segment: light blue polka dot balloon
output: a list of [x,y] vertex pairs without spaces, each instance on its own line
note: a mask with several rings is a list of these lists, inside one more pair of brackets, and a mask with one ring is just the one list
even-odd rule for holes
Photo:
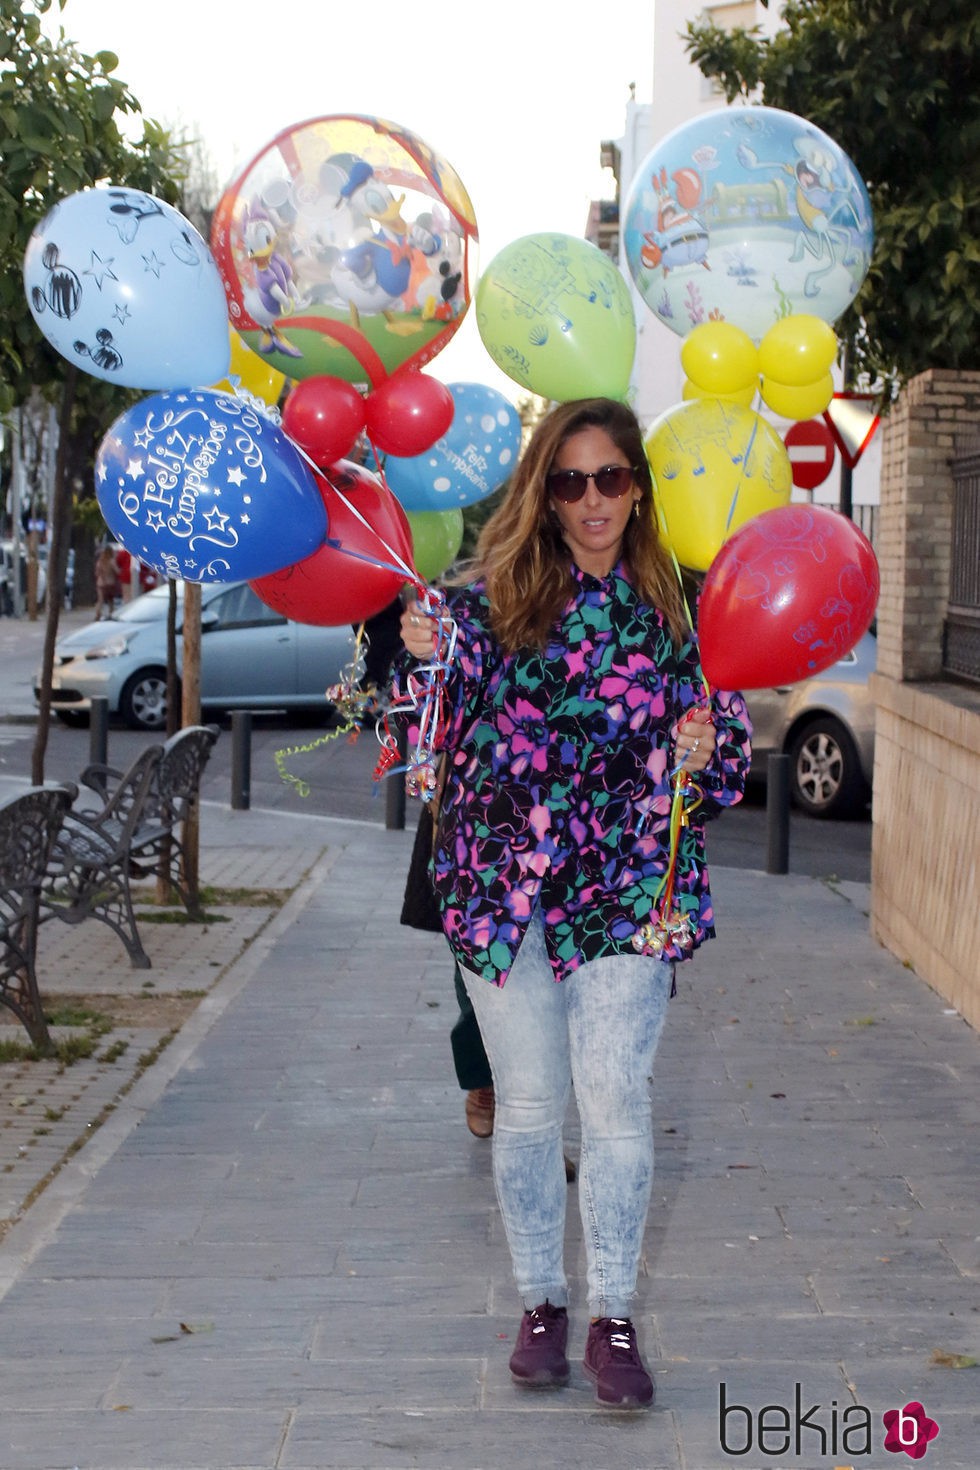
[[454,401],[454,418],[446,434],[424,453],[410,458],[388,456],[383,465],[388,486],[406,511],[443,511],[472,504],[486,498],[504,483],[516,467],[521,441],[521,421],[516,407],[499,391],[478,383],[457,383],[448,385]]

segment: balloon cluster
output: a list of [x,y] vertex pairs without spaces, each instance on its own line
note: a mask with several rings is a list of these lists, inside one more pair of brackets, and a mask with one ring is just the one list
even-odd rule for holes
[[855,297],[869,266],[874,233],[868,196],[855,167],[834,141],[809,122],[777,109],[753,106],[708,113],[680,126],[655,145],[638,169],[625,203],[623,243],[636,291],[661,322],[682,337],[683,401],[659,416],[645,436],[661,538],[677,563],[705,574],[699,609],[699,635],[704,675],[722,687],[750,688],[794,682],[825,669],[854,646],[873,618],[879,583],[874,551],[858,528],[834,510],[790,504],[793,474],[784,443],[753,405],[758,400],[781,419],[806,420],[825,410],[834,395],[832,370],[838,346],[832,324]]
[[268,604],[302,622],[353,624],[385,608],[407,580],[420,586],[444,572],[462,543],[461,506],[491,493],[511,471],[521,439],[518,414],[503,396],[479,384],[446,385],[421,370],[452,337],[468,308],[478,235],[471,203],[455,171],[417,136],[393,123],[363,115],[317,118],[280,132],[230,184],[217,208],[210,246],[177,210],[141,190],[95,187],[62,199],[34,230],[24,258],[24,285],[35,322],[54,348],[80,369],[109,382],[150,392],[113,422],[97,451],[95,488],[108,527],[128,550],[169,577],[202,582],[247,579]]
[[758,393],[764,402],[777,416],[798,422],[821,413],[832,400],[834,389],[832,370],[838,346],[834,330],[820,318],[804,313],[791,313],[769,328],[757,346],[743,329],[726,320],[700,323],[686,336],[680,353],[685,376],[683,398],[713,398],[750,406]]

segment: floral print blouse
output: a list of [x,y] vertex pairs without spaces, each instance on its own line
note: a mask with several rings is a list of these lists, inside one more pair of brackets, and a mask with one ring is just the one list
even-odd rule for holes
[[[449,764],[433,849],[432,879],[450,946],[463,966],[503,986],[536,903],[540,903],[549,957],[557,982],[587,961],[617,953],[636,954],[639,934],[650,921],[669,861],[671,731],[685,713],[706,701],[694,642],[675,652],[662,614],[639,600],[620,565],[601,581],[573,566],[576,590],[545,649],[503,654],[489,631],[488,604],[480,583],[458,590],[447,599],[458,630],[456,653],[447,675]],[[691,937],[683,948],[670,942],[661,958],[679,960],[714,932],[702,826],[704,818],[740,800],[749,763],[750,723],[740,694],[714,690],[711,701],[717,736],[710,766],[696,779],[705,799],[681,833],[673,907],[684,915]]]

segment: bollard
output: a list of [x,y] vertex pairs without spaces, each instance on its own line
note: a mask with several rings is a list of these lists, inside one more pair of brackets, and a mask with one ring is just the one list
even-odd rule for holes
[[108,765],[108,699],[104,696],[93,696],[90,700],[90,721],[89,760],[92,765]]
[[[387,830],[403,830],[405,826],[406,805],[405,774],[403,770],[397,770],[386,778],[385,807],[385,826]],[[407,734],[403,722],[398,721],[396,737],[399,755],[399,766],[404,766],[407,758]]]
[[235,810],[248,810],[250,806],[251,752],[252,716],[251,710],[237,710],[231,714],[232,740],[231,773],[232,777],[231,808]]
[[786,874],[789,870],[789,780],[790,756],[783,754],[769,754],[767,762],[767,827],[768,845],[767,872],[771,874]]

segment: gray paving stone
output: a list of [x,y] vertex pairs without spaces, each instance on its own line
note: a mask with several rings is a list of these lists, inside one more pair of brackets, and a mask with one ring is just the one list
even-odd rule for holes
[[[980,1055],[977,1036],[943,1016],[939,999],[870,941],[861,911],[818,883],[719,869],[714,884],[727,938],[700,954],[673,1005],[653,1090],[658,1167],[634,1315],[660,1387],[657,1409],[636,1417],[598,1412],[578,1363],[587,1317],[578,1188],[568,1191],[567,1239],[574,1363],[569,1388],[541,1396],[516,1389],[506,1367],[520,1316],[491,1179],[491,1149],[467,1134],[447,1041],[455,1010],[443,940],[364,920],[389,911],[407,865],[408,836],[337,823],[315,883],[253,970],[232,966],[216,991],[229,997],[150,1105],[135,1107],[113,1150],[88,1167],[84,1148],[67,1172],[78,1183],[59,1216],[54,1195],[28,1248],[22,1221],[0,1246],[12,1283],[0,1307],[0,1405],[11,1470],[73,1466],[133,1470],[319,1470],[409,1466],[470,1470],[605,1464],[636,1470],[718,1470],[753,1459],[719,1454],[719,1384],[758,1409],[801,1384],[813,1402],[868,1403],[877,1415],[918,1395],[941,1424],[942,1470],[976,1470],[973,1371],[938,1368],[933,1351],[977,1355],[980,1311],[974,1219]],[[571,1107],[565,1139],[577,1150],[578,1118]],[[807,1456],[785,1465],[819,1470]]]

